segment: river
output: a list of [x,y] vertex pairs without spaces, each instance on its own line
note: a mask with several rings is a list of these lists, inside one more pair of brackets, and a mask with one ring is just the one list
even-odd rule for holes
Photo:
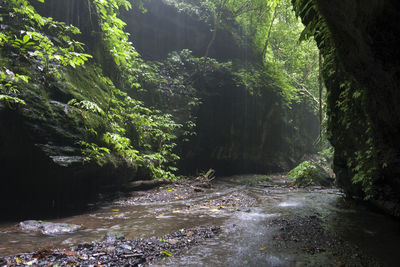
[[[169,201],[144,201],[130,205],[121,205],[121,201],[104,203],[92,210],[77,215],[56,219],[50,221],[82,225],[85,229],[75,233],[51,236],[35,233],[22,232],[16,226],[17,222],[3,222],[0,226],[0,256],[26,252],[53,247],[68,247],[80,243],[102,240],[108,231],[118,231],[128,239],[159,236],[186,228],[202,225],[214,225],[221,226],[222,231],[216,238],[212,238],[177,255],[152,263],[153,266],[333,266],[348,263],[358,265],[364,261],[356,259],[365,255],[374,259],[367,264],[386,266],[397,266],[397,256],[400,252],[400,229],[399,222],[389,217],[372,211],[362,206],[351,204],[343,200],[343,194],[337,189],[325,189],[317,187],[302,189],[289,187],[282,181],[275,179],[272,184],[248,185],[245,181],[252,180],[254,176],[237,176],[220,178],[215,181],[211,189],[186,199],[180,199],[178,191],[175,198]],[[287,243],[282,238],[289,227],[295,229],[300,229],[303,234]],[[329,243],[333,237],[343,243],[343,250],[350,250],[337,253],[337,245],[333,244],[333,249],[317,247]],[[234,197],[244,199],[248,206],[237,204],[230,205],[228,199]],[[307,236],[318,237],[317,230],[321,232],[321,240],[307,240]],[[173,193],[174,188],[167,190]]]

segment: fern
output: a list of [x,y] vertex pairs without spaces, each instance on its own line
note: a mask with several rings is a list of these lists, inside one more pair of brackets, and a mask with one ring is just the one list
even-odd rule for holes
[[17,97],[10,96],[8,95],[0,94],[0,102],[3,102],[7,104],[11,108],[15,105],[24,105],[26,104],[25,101]]
[[86,100],[79,101],[75,99],[73,99],[68,102],[68,105],[74,106],[85,110],[88,111],[104,116],[105,114],[105,113],[96,103]]

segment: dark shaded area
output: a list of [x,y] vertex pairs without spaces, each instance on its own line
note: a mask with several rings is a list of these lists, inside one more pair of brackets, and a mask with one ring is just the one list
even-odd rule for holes
[[[352,113],[354,120],[361,119],[365,124],[351,127],[347,134],[349,142],[357,133],[370,128],[373,150],[377,162],[371,168],[377,168],[373,173],[373,197],[375,201],[390,213],[396,216],[400,216],[400,171],[399,167],[400,144],[398,136],[400,129],[399,107],[400,97],[399,91],[400,81],[399,47],[400,41],[397,37],[400,32],[400,27],[398,23],[398,18],[400,14],[400,6],[398,1],[370,1],[357,4],[353,7],[338,5],[335,14],[331,7],[321,4],[321,11],[332,31],[332,35],[337,45],[338,60],[351,79],[355,79],[360,88],[364,93],[364,97],[354,103],[359,108]],[[351,147],[339,149],[335,160],[336,164],[335,169],[341,182],[351,179],[354,174],[347,166],[343,166],[344,157],[356,157]],[[346,189],[358,196],[353,186],[347,183]],[[333,143],[338,144],[337,137],[333,136]],[[338,101],[331,97],[330,103]],[[339,13],[343,20],[336,19]],[[335,120],[332,120],[331,127],[335,125]],[[352,148],[356,151],[360,148]],[[338,87],[332,90],[337,91]],[[354,10],[359,10],[355,14]]]
[[184,144],[181,168],[189,173],[198,170],[204,170],[210,167],[215,168],[219,175],[228,175],[242,173],[262,173],[288,170],[296,164],[304,154],[313,152],[313,144],[318,134],[319,126],[317,118],[311,109],[306,103],[298,104],[293,104],[292,109],[288,109],[285,105],[284,100],[276,94],[273,87],[269,87],[267,82],[262,88],[257,88],[260,93],[251,94],[248,89],[236,81],[232,73],[220,69],[206,74],[202,79],[196,79],[194,86],[198,91],[203,103],[199,108],[196,128],[198,133],[188,144]]
[[[394,216],[400,217],[400,141],[398,137],[400,130],[400,111],[398,103],[400,102],[400,64],[399,60],[400,28],[398,21],[400,14],[400,2],[391,0],[379,1],[375,0],[361,1],[321,1],[316,1],[316,8],[311,12],[301,14],[303,21],[307,26],[317,20],[321,21],[319,30],[324,34],[315,34],[318,45],[325,59],[324,70],[325,81],[328,89],[328,107],[330,140],[335,149],[334,169],[337,176],[338,183],[350,197],[362,199],[366,196],[370,198],[370,202]],[[293,1],[305,5],[308,1]]]
[[133,169],[116,158],[111,160],[101,167],[94,163],[86,163],[81,154],[80,148],[73,143],[74,138],[68,139],[55,131],[64,131],[62,125],[74,129],[67,121],[60,123],[59,128],[54,129],[53,121],[36,121],[31,118],[26,121],[26,117],[6,109],[0,104],[0,128],[5,130],[0,132],[0,145],[1,149],[0,160],[2,164],[1,177],[2,185],[0,189],[0,207],[3,212],[2,219],[11,218],[39,218],[50,213],[57,216],[63,214],[67,211],[78,211],[86,207],[87,202],[98,200],[98,192],[106,191],[109,186],[113,187],[133,178]]

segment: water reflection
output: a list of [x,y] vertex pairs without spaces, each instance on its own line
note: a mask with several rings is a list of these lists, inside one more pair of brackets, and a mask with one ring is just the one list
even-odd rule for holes
[[301,205],[301,203],[297,202],[286,201],[279,203],[279,205],[277,206],[282,207],[295,207]]

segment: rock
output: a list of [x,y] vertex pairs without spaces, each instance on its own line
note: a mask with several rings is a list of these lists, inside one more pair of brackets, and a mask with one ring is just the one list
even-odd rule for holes
[[[399,35],[398,18],[400,14],[399,2],[394,0],[383,1],[361,1],[318,1],[313,12],[304,7],[309,1],[296,1],[302,3],[300,15],[308,28],[318,15],[322,24],[318,27],[330,30],[323,34],[315,33],[324,58],[332,57],[323,64],[325,85],[329,96],[327,100],[327,115],[329,119],[327,125],[329,140],[335,150],[334,161],[334,168],[338,184],[344,191],[349,198],[366,199],[384,199],[397,204],[390,209],[382,209],[390,214],[399,217],[400,213],[393,213],[394,209],[400,209],[400,172],[399,163],[400,144],[398,137],[400,127],[398,116],[400,109],[399,100],[400,78],[399,49]],[[383,190],[385,185],[389,187],[391,191]],[[359,93],[359,97],[353,97]],[[354,184],[354,180],[360,181]]]
[[82,229],[83,227],[79,225],[70,224],[62,223],[54,223],[37,220],[28,220],[19,223],[19,228],[24,231],[31,232],[40,232],[45,235],[56,235],[61,234],[72,233]]
[[113,243],[119,240],[124,240],[125,238],[125,236],[120,232],[107,232],[104,238],[105,242],[108,243]]
[[132,250],[132,247],[126,244],[122,244],[121,247],[121,248],[125,250],[130,251]]
[[197,192],[204,192],[204,189],[198,187],[194,187],[194,191]]
[[[102,242],[85,243],[66,249],[61,249],[41,250],[34,252],[0,257],[0,266],[6,265],[13,266],[25,266],[29,265],[34,266],[128,266],[140,266],[145,263],[147,265],[168,255],[159,252],[166,251],[176,256],[182,251],[218,234],[221,228],[215,226],[202,226],[172,233],[162,236],[143,239],[144,238],[129,240],[118,240],[112,245]],[[176,240],[175,244],[162,242],[158,241],[161,239],[166,240]],[[117,233],[108,233],[114,235]],[[188,233],[194,233],[189,236]]]
[[334,185],[334,180],[326,170],[322,167],[322,163],[318,162],[310,161],[304,161],[288,173],[288,176],[293,179],[293,184],[299,186],[317,186],[328,187]]
[[[18,212],[28,217],[49,211],[83,208],[87,202],[96,200],[99,192],[106,186],[118,186],[135,178],[137,166],[123,159],[116,153],[111,153],[103,158],[101,165],[94,161],[88,161],[82,154],[82,148],[78,141],[84,141],[89,134],[88,128],[95,128],[107,129],[107,121],[96,114],[90,115],[90,119],[83,117],[78,109],[65,103],[74,98],[85,100],[89,97],[82,94],[82,88],[86,88],[83,93],[91,95],[99,101],[105,103],[107,98],[106,87],[98,78],[99,74],[94,66],[88,64],[82,71],[66,70],[62,73],[63,79],[48,87],[33,79],[21,92],[21,97],[27,102],[24,108],[13,110],[0,106],[0,162],[2,162],[2,185],[0,189],[0,209],[4,212],[1,216],[8,216],[13,219]],[[33,77],[40,75],[20,62],[21,68],[26,68],[27,75]],[[20,194],[14,194],[17,188]]]
[[174,245],[178,243],[180,241],[176,239],[169,239],[167,240],[166,241],[166,242],[172,245]]

